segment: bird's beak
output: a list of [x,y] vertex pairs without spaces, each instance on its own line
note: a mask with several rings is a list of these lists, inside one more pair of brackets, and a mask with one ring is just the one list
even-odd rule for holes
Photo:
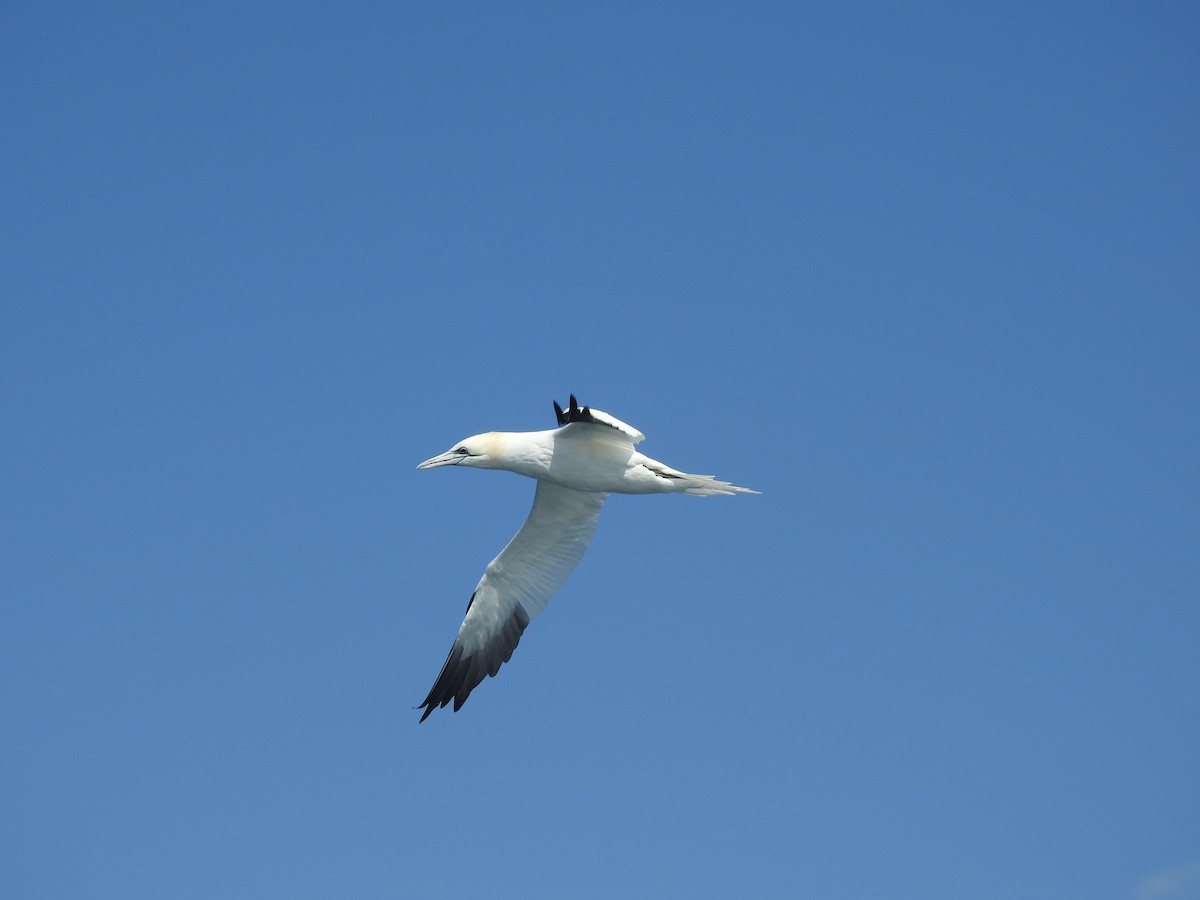
[[460,463],[464,458],[463,454],[459,454],[451,452],[447,452],[429,459],[418,465],[416,469],[423,469],[449,465],[455,465]]

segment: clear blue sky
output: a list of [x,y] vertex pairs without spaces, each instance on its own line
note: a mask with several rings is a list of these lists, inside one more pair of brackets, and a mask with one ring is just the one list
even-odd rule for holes
[[[759,897],[931,900],[1175,900],[1200,897],[1200,20],[1193,3],[824,5],[672,3],[16,4],[0,12],[0,342],[3,559],[0,574],[0,894],[20,898]],[[586,558],[503,670],[457,712],[416,719],[482,569],[525,518],[533,485],[510,474],[413,468],[468,433],[546,428],[568,392],[641,428],[650,456],[762,490],[762,497],[613,497]]]

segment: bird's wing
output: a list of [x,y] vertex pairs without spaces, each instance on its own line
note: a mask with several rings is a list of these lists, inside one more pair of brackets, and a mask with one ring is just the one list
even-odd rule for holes
[[604,425],[613,428],[627,436],[635,445],[645,439],[645,435],[635,428],[607,413],[587,406],[580,408],[577,403],[575,396],[570,395],[568,408],[565,412],[556,401],[553,403],[558,423],[561,426],[576,423],[584,423]]
[[456,712],[484,677],[496,675],[501,665],[509,660],[528,622],[541,612],[581,559],[594,533],[599,513],[607,494],[582,492],[539,480],[529,517],[502,552],[488,565],[469,602],[466,613],[449,654],[433,686],[423,703],[422,722],[435,709],[453,702]]

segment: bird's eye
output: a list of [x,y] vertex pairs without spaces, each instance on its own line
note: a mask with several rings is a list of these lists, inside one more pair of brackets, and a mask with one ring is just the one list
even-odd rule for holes
[[469,451],[464,447],[458,447],[454,452],[461,455],[468,455]]

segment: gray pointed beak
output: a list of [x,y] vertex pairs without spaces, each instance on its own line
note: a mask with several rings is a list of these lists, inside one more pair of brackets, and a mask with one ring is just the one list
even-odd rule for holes
[[451,452],[447,452],[429,459],[419,464],[416,469],[423,469],[449,465],[455,465],[461,462],[464,457],[460,454]]

